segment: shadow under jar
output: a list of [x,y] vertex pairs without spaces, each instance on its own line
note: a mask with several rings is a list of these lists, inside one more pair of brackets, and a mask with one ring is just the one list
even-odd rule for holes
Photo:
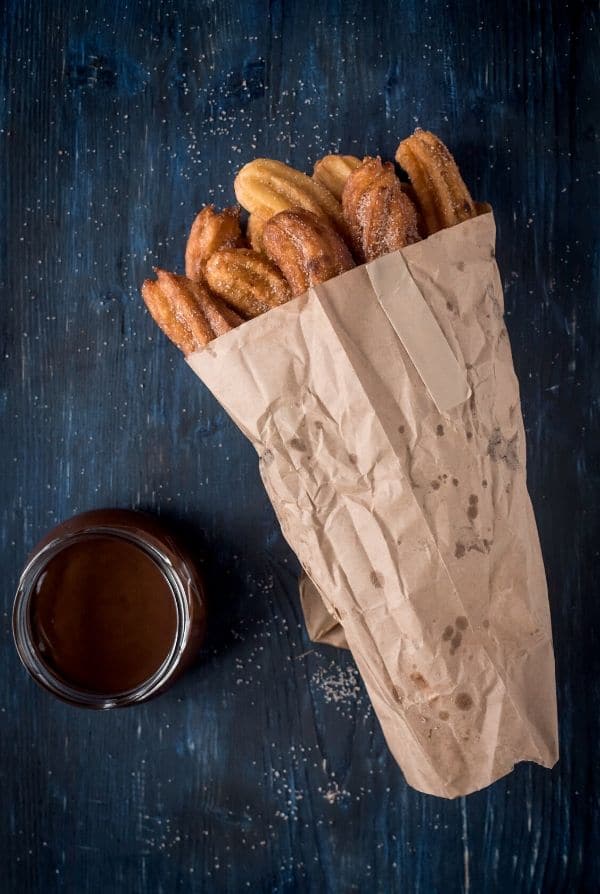
[[13,630],[19,657],[36,682],[65,701],[78,706],[102,709],[138,704],[158,694],[169,685],[196,659],[205,634],[206,608],[202,578],[189,555],[157,520],[140,512],[125,510],[100,510],[81,514],[53,528],[35,548],[21,577],[14,605]]

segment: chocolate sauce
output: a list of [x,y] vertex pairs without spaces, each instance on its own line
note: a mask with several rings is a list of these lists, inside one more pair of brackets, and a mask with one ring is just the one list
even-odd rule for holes
[[14,638],[22,661],[38,683],[64,700],[81,706],[104,708],[140,703],[161,691],[195,660],[205,634],[206,612],[203,583],[193,560],[163,525],[149,515],[125,510],[103,510],[81,514],[57,526],[36,546],[20,579],[13,616]]
[[51,559],[36,584],[30,607],[32,630],[42,657],[51,670],[70,684],[95,693],[118,693],[135,688],[153,675],[165,661],[173,645],[177,627],[177,611],[172,589],[158,565],[145,551],[121,537],[91,534],[66,546]]

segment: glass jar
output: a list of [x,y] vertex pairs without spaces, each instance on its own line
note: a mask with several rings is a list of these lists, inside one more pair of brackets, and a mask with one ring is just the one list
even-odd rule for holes
[[38,684],[71,705],[102,709],[138,704],[160,693],[196,659],[205,634],[206,608],[203,580],[188,553],[155,518],[136,511],[108,509],[83,513],[53,528],[34,549],[20,578],[13,611],[13,632],[20,659]]

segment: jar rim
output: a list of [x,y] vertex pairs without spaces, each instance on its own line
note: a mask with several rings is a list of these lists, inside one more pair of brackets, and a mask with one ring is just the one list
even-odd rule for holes
[[[36,682],[61,700],[73,705],[101,710],[132,705],[150,698],[165,686],[178,669],[180,660],[190,637],[192,622],[188,593],[190,580],[184,581],[167,552],[161,547],[159,538],[147,532],[142,536],[125,524],[93,523],[79,530],[57,534],[31,556],[21,574],[14,602],[12,622],[14,640],[21,662]],[[115,693],[99,693],[71,685],[52,670],[42,658],[33,638],[31,619],[31,603],[36,585],[44,569],[53,558],[73,544],[97,536],[106,536],[122,539],[140,549],[157,565],[168,584],[176,608],[176,630],[170,650],[159,666],[146,680],[132,688]],[[144,514],[126,510],[119,510],[125,515],[138,518]]]

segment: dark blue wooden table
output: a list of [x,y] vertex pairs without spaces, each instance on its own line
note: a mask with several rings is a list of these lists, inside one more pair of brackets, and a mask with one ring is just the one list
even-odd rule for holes
[[[209,2],[141,0],[4,0],[3,7],[0,116],[1,166],[0,494],[3,608],[0,689],[0,885],[5,892],[318,892],[557,892],[600,890],[599,790],[598,413],[598,149],[598,22],[593,3],[385,2]],[[526,764],[488,790],[451,803],[410,791],[388,752],[352,660],[347,653],[309,643],[297,598],[297,564],[282,537],[260,482],[254,451],[148,318],[137,289],[154,264],[181,270],[185,232],[203,202],[230,203],[235,169],[256,155],[272,156],[309,170],[316,157],[333,150],[392,156],[399,138],[420,123],[449,141],[476,196],[493,204],[498,222],[498,253],[528,435],[529,481],[547,565],[556,648],[562,757],[553,772]],[[171,521],[202,557],[211,588],[211,627],[201,663],[169,692],[146,706],[98,715],[64,706],[36,688],[19,665],[9,630],[12,596],[25,554],[50,525],[78,511],[108,505],[143,508]]]

